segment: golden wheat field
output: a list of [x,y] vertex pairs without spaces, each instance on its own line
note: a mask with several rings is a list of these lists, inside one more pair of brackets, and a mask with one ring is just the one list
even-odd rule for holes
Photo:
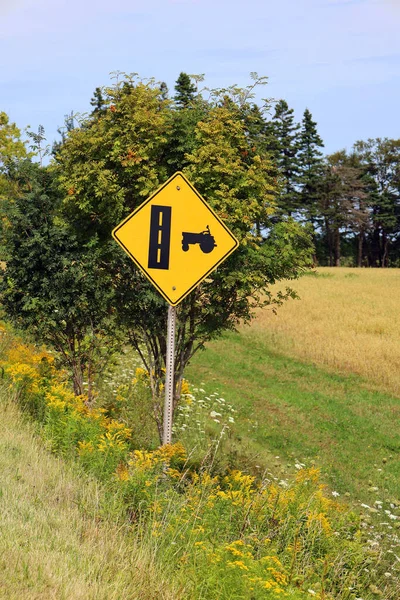
[[319,268],[312,274],[307,274],[297,281],[285,283],[297,291],[301,300],[288,300],[275,314],[270,310],[259,311],[251,327],[252,335],[262,335],[279,352],[339,371],[359,374],[374,386],[400,397],[400,269]]

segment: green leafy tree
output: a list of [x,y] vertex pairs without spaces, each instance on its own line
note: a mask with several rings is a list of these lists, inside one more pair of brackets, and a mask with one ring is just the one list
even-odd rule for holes
[[26,144],[21,139],[21,133],[15,123],[10,123],[8,115],[4,112],[0,112],[0,174],[5,172],[12,161],[16,159],[21,159],[26,157],[28,153],[27,151]]
[[112,283],[105,265],[94,246],[84,252],[73,232],[60,221],[58,214],[60,196],[54,183],[54,174],[48,169],[26,160],[10,170],[9,177],[13,179],[15,193],[14,202],[9,205],[8,216],[10,226],[7,231],[6,240],[9,251],[9,256],[1,285],[1,301],[6,314],[21,328],[25,329],[39,341],[51,345],[57,352],[62,364],[71,370],[74,390],[77,395],[87,393],[89,401],[94,400],[93,384],[96,372],[103,368],[115,346],[116,335],[109,336],[110,331],[114,332],[112,303],[108,299],[112,292]]
[[363,171],[354,155],[349,155],[343,150],[327,157],[325,173],[321,181],[320,192],[320,209],[323,220],[324,234],[327,246],[330,266],[340,266],[342,257],[342,244],[343,234],[350,233],[358,235],[361,244],[368,222],[368,213],[365,200],[367,196],[363,176]]
[[27,134],[31,141],[30,147],[34,154],[39,157],[39,162],[42,167],[43,165],[43,159],[50,154],[50,145],[46,143],[46,139],[45,130],[43,126],[39,124],[37,132],[31,131],[29,127],[27,129]]
[[79,127],[70,132],[57,160],[60,167],[58,171],[59,181],[64,195],[63,210],[69,221],[75,228],[83,244],[97,235],[100,242],[109,241],[112,228],[130,212],[167,178],[167,166],[163,158],[167,145],[169,129],[168,105],[162,98],[159,86],[153,81],[146,83],[128,75],[124,82],[119,81],[113,86],[104,90],[108,110],[100,119],[94,114],[82,120]]
[[[111,239],[111,230],[165,180],[172,169],[179,166],[239,239],[241,247],[179,305],[176,352],[175,406],[179,400],[181,382],[185,366],[196,351],[204,346],[205,342],[236,326],[239,321],[250,321],[254,307],[280,303],[291,291],[272,297],[268,286],[280,278],[294,278],[310,261],[311,248],[309,236],[297,223],[283,221],[275,227],[271,219],[275,212],[276,183],[273,176],[274,168],[268,154],[261,152],[261,146],[254,144],[244,117],[244,104],[226,90],[213,94],[209,100],[201,100],[195,122],[187,126],[194,140],[180,150],[180,161],[171,162],[171,147],[174,143],[174,122],[187,108],[182,101],[178,109],[163,99],[159,84],[129,78],[106,90],[106,100],[110,108],[101,120],[90,116],[76,129],[70,133],[58,156],[57,174],[63,194],[63,214],[79,237],[83,246],[90,244],[100,255],[112,280],[113,294],[112,302],[121,328],[135,349],[140,353],[149,373],[153,396],[154,415],[160,435],[162,431],[161,392],[164,376],[166,341],[166,303]],[[264,236],[259,235],[254,223],[259,223]],[[192,96],[192,113],[196,114],[195,100]]]
[[22,141],[20,132],[15,123],[10,123],[8,115],[4,112],[0,112],[0,260],[7,260],[7,250],[4,244],[5,233],[10,224],[6,214],[9,203],[12,201],[15,185],[16,184],[7,177],[10,168],[15,161],[25,158],[29,155],[25,142]]
[[60,141],[53,142],[52,150],[51,152],[53,156],[59,151],[63,143],[65,142],[67,134],[75,128],[75,116],[72,110],[70,113],[64,116],[64,126],[58,128],[57,131],[61,138]]

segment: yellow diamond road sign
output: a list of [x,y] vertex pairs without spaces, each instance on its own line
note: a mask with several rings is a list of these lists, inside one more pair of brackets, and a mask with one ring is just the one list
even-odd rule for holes
[[114,229],[113,237],[117,241],[170,304],[175,306],[234,251],[238,245],[238,241],[182,173],[177,172],[147,200]]

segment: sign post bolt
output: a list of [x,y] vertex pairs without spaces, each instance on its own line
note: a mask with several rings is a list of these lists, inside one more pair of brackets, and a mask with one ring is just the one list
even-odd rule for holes
[[175,350],[175,338],[176,316],[176,307],[171,305],[168,307],[167,343],[166,362],[165,395],[164,410],[163,433],[163,445],[171,444],[172,436],[173,399],[174,393],[174,372]]

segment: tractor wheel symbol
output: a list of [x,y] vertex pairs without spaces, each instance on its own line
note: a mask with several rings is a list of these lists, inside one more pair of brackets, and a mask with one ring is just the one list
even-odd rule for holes
[[211,235],[209,226],[207,224],[206,230],[202,232],[198,233],[184,232],[182,234],[182,250],[186,253],[189,249],[189,245],[198,243],[203,253],[210,253],[217,246],[215,242],[215,238]]

